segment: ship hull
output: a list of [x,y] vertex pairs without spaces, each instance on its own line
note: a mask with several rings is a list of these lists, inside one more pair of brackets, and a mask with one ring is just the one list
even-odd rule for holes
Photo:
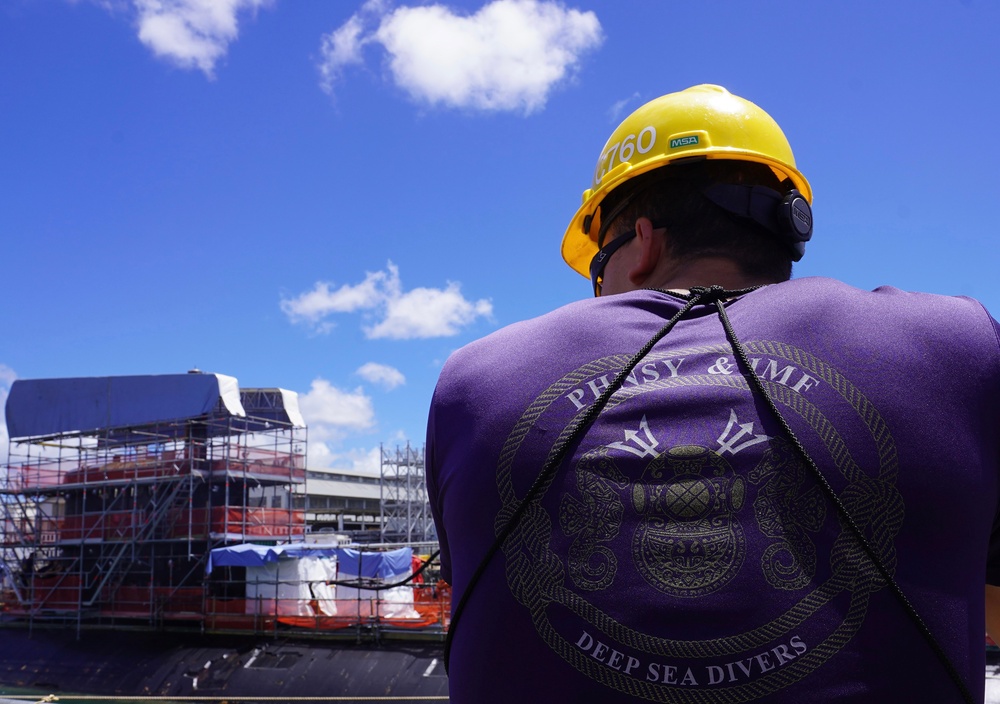
[[262,697],[306,697],[447,696],[447,679],[442,665],[442,644],[387,641],[377,644],[174,633],[115,631],[84,631],[78,639],[75,633],[62,630],[33,630],[3,629],[0,633],[0,685],[35,689],[53,694],[175,696]]

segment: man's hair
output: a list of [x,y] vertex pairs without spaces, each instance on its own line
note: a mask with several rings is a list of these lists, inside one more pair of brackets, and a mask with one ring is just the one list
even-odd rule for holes
[[608,241],[634,228],[637,218],[648,217],[656,226],[668,228],[668,255],[683,262],[708,256],[725,257],[737,262],[745,275],[787,281],[791,276],[792,254],[777,236],[758,224],[734,215],[713,203],[702,194],[706,188],[718,183],[766,186],[784,194],[793,186],[782,182],[768,166],[754,162],[730,160],[700,160],[693,162],[669,165],[639,176],[613,191],[601,205],[602,214],[612,212],[626,197],[631,199],[609,225],[604,241]]

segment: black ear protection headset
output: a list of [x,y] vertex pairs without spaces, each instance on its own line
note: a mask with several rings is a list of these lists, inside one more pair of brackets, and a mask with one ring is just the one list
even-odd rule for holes
[[792,261],[799,261],[804,255],[805,243],[811,239],[813,227],[813,219],[810,205],[797,189],[792,189],[784,195],[768,187],[733,184],[716,184],[705,189],[703,193],[710,201],[737,217],[757,223],[778,237],[793,253]]
[[[703,190],[702,194],[710,201],[735,217],[755,223],[763,227],[780,240],[790,251],[794,262],[801,260],[804,254],[805,243],[811,239],[813,227],[813,219],[810,205],[797,189],[792,188],[785,195],[765,186],[751,186],[736,184],[715,184]],[[604,238],[609,226],[634,198],[637,193],[632,193],[615,206],[606,217],[602,217],[597,239],[598,251],[590,262],[590,275],[596,296],[601,295],[598,281],[609,258],[617,249],[628,242],[635,235],[622,235],[605,247]],[[589,231],[592,222],[592,214],[584,219],[584,228]]]

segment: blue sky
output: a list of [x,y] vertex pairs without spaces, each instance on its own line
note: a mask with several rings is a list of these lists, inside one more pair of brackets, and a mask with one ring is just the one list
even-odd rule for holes
[[764,107],[782,126],[815,193],[816,234],[795,276],[833,276],[865,289],[882,285],[980,298],[992,311],[1000,310],[996,227],[1000,53],[996,49],[1000,5],[995,0],[813,3],[632,0],[423,2],[282,0],[0,0],[0,402],[14,379],[184,372],[192,367],[237,376],[242,386],[279,386],[300,392],[315,466],[370,467],[378,444],[422,443],[427,405],[442,363],[454,349],[497,328],[589,295],[589,284],[561,262],[559,244],[609,134],[628,112],[656,96],[700,83],[718,83]]

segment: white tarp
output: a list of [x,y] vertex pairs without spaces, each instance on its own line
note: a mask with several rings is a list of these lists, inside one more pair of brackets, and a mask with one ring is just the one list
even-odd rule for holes
[[[336,590],[339,615],[361,618],[373,615],[373,606],[377,605],[378,615],[382,617],[395,618],[419,618],[419,614],[413,607],[413,590],[409,584],[402,586],[383,590],[363,589],[346,586],[341,582],[348,582],[359,579],[357,574],[350,574],[351,564],[340,564],[340,573]],[[412,573],[408,573],[396,575],[395,581],[402,581]]]
[[246,566],[247,584],[247,613],[293,616],[314,616],[318,607],[320,614],[362,618],[376,615],[389,618],[419,618],[419,614],[413,607],[413,591],[410,585],[378,590],[345,585],[344,582],[358,582],[359,576],[369,583],[382,584],[400,582],[411,576],[412,549],[407,547],[383,552],[362,552],[347,548],[301,543],[270,546],[247,544],[212,549],[207,571],[224,566]]
[[286,559],[246,568],[247,592],[247,613],[290,616],[315,616],[317,607],[322,615],[337,615],[335,593],[329,583],[337,580],[337,563],[333,557],[301,557],[296,559]]

